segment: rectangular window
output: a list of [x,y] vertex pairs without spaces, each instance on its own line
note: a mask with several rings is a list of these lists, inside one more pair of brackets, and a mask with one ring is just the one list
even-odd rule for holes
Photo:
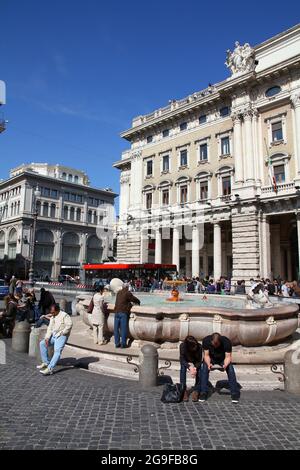
[[169,129],[164,129],[166,130],[163,130],[162,134],[163,138],[165,138],[169,136]]
[[231,177],[229,176],[227,176],[222,178],[222,193],[224,196],[232,194],[231,193]]
[[167,189],[162,191],[162,202],[163,206],[165,206],[169,205],[169,190]]
[[42,192],[43,196],[48,197],[50,197],[51,192],[50,188],[42,188]]
[[187,150],[184,150],[180,151],[180,166],[182,167],[187,166]]
[[75,202],[76,202],[76,194],[72,193],[70,195],[70,201]]
[[274,175],[276,182],[280,184],[285,182],[285,172],[284,165],[278,165],[274,166]]
[[148,160],[146,164],[146,172],[147,176],[152,176],[153,172],[153,162],[152,160]]
[[200,182],[200,200],[206,200],[208,197],[208,182],[206,181],[202,181],[204,182]]
[[183,204],[187,203],[187,196],[188,192],[188,188],[185,184],[185,186],[181,186],[180,189],[180,203]]
[[152,143],[153,139],[153,136],[151,135],[149,136],[147,136],[147,143]]
[[203,143],[205,144],[201,144],[199,150],[200,148],[200,161],[207,161],[208,157],[208,147],[207,143]]
[[58,196],[58,191],[56,190],[51,190],[51,197],[53,198],[57,198]]
[[272,141],[275,142],[283,140],[282,122],[280,121],[272,124]]
[[222,138],[221,139],[221,155],[229,155],[230,153],[230,142],[229,137],[224,137]]
[[88,203],[89,205],[93,205],[94,201],[95,200],[91,197],[88,198]]
[[220,116],[223,117],[230,115],[229,114],[229,107],[227,106],[223,107],[220,110]]
[[84,202],[83,201],[83,196],[78,194],[76,196],[76,201],[80,203]]
[[70,199],[70,193],[69,192],[65,192],[64,199],[67,201],[71,200]]
[[185,131],[187,128],[187,124],[188,123],[184,122],[180,124],[180,131]]
[[152,193],[147,193],[146,196],[146,209],[148,209],[148,210],[152,208]]
[[199,118],[199,124],[203,124],[207,122],[207,116],[205,115],[201,115]]
[[169,170],[169,155],[164,155],[163,158],[163,170],[164,172],[168,172]]

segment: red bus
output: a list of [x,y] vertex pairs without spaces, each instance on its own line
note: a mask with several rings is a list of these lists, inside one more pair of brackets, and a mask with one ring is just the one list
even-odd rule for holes
[[137,278],[144,278],[151,277],[159,280],[167,277],[172,279],[177,270],[176,265],[170,264],[162,264],[146,263],[142,264],[122,263],[104,263],[102,264],[87,264],[83,265],[86,275],[86,282],[95,283],[98,279],[102,279],[108,282],[109,281],[114,278],[119,278],[122,280],[129,280]]

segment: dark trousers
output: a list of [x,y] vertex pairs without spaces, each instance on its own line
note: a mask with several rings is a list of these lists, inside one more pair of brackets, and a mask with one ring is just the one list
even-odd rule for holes
[[119,312],[121,313],[116,313],[114,319],[114,336],[115,344],[116,346],[120,345],[120,335],[121,337],[121,346],[126,346],[128,334],[128,314],[123,312]]
[[[186,378],[188,367],[184,364],[181,363],[180,374],[180,383],[186,390]],[[197,367],[197,372],[195,380],[195,384],[194,389],[200,393],[201,377],[201,367]]]
[[[232,364],[228,364],[230,365],[226,368],[226,372],[228,377],[230,391],[232,396],[236,396],[239,397],[240,395],[240,390],[238,385],[237,382],[234,368]],[[207,364],[203,361],[201,368],[201,393],[208,393],[209,370]],[[222,364],[217,364],[222,367],[224,365]]]

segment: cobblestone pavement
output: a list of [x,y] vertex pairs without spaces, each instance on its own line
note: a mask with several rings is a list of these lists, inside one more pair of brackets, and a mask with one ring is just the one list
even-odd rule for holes
[[0,385],[1,407],[0,432],[0,449],[143,449],[147,450],[174,449],[300,449],[300,398],[296,398],[279,391],[269,392],[244,392],[239,405],[233,405],[228,396],[221,396],[214,394],[208,402],[204,404],[190,402],[172,405],[165,405],[159,400],[163,387],[157,387],[150,391],[141,391],[137,383],[93,374],[77,367],[60,366],[56,374],[49,377],[42,377],[35,369],[36,361],[23,354],[19,354],[11,351],[7,341],[7,365],[0,365]]

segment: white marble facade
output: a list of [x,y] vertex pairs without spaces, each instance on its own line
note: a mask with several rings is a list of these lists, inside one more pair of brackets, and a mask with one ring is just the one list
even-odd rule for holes
[[226,64],[231,74],[227,79],[180,100],[171,100],[168,106],[159,109],[150,114],[133,118],[132,127],[121,134],[130,144],[130,148],[114,166],[120,170],[120,221],[118,227],[118,261],[169,263],[177,264],[178,271],[189,276],[211,275],[218,279],[221,275],[231,276],[236,280],[260,276],[269,277],[296,278],[299,274],[299,251],[300,139],[300,24],[254,47],[236,42],[232,52],[228,49]]

